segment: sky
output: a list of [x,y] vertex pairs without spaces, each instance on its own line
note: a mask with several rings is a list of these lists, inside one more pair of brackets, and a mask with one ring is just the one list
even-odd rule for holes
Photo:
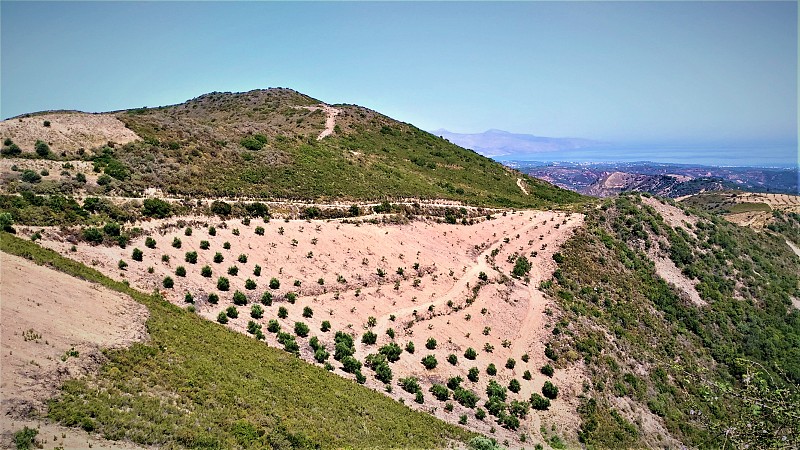
[[492,128],[551,137],[576,137],[634,146],[653,144],[704,146],[747,145],[776,159],[797,163],[798,55],[797,2],[310,2],[19,2],[3,0],[0,6],[0,116],[4,118],[44,109],[75,109],[93,112],[179,103],[210,91],[241,91],[271,87],[289,87],[328,103],[351,103],[365,106],[424,129],[474,133]]

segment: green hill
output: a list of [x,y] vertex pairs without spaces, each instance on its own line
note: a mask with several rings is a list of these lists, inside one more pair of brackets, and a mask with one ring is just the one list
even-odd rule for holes
[[[340,199],[348,200],[392,198],[453,199],[477,205],[510,206],[520,207],[567,203],[579,200],[580,196],[509,169],[472,151],[464,149],[419,129],[359,106],[339,105],[333,134],[321,140],[316,139],[325,126],[325,113],[319,109],[304,109],[322,105],[320,101],[288,89],[281,88],[237,93],[211,93],[178,105],[128,110],[117,113],[117,117],[144,139],[106,151],[109,157],[119,161],[131,173],[113,187],[126,192],[140,192],[147,187],[156,187],[173,195],[198,196],[244,196],[319,200]],[[530,195],[525,195],[517,184],[518,177],[525,181]]]

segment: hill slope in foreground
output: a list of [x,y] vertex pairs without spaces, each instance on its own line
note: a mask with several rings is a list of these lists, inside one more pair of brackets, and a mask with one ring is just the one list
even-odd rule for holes
[[[170,196],[203,197],[247,197],[317,200],[372,200],[385,198],[450,199],[476,205],[530,207],[577,201],[580,196],[507,168],[491,160],[414,127],[362,107],[350,105],[331,106],[292,90],[279,88],[238,93],[211,93],[178,105],[138,109],[97,115],[73,112],[41,113],[0,121],[0,137],[6,140],[3,155],[16,158],[5,166],[7,190],[17,188],[16,178],[8,174],[11,164],[23,169],[28,167],[16,157],[35,157],[35,141],[49,142],[50,152],[33,167],[38,172],[50,159],[57,162],[41,185],[33,187],[43,193],[85,191],[138,197],[148,189],[160,190]],[[88,184],[74,182],[81,165],[73,163],[65,177],[59,164],[75,159],[89,162],[109,175],[98,187],[96,177],[88,176]],[[22,153],[7,150],[12,141]]]

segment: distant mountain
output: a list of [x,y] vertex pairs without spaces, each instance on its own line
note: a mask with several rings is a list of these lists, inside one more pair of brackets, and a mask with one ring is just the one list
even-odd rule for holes
[[485,156],[497,159],[522,159],[542,153],[593,147],[604,145],[600,142],[578,138],[562,138],[544,137],[526,134],[513,133],[501,130],[491,129],[481,133],[468,134],[451,132],[443,128],[430,132],[460,146],[473,150]]

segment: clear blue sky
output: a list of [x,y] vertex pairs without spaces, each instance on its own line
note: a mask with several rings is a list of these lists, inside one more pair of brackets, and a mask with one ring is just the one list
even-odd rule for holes
[[711,142],[788,143],[796,154],[798,87],[797,2],[628,2],[428,3],[100,2],[16,2],[0,1],[2,52],[2,118],[45,109],[100,111],[177,103],[210,91],[236,91],[279,86],[292,88],[330,103],[343,102],[363,105],[428,130],[443,128],[458,132],[478,132],[491,128],[555,137],[580,137],[615,142]]

